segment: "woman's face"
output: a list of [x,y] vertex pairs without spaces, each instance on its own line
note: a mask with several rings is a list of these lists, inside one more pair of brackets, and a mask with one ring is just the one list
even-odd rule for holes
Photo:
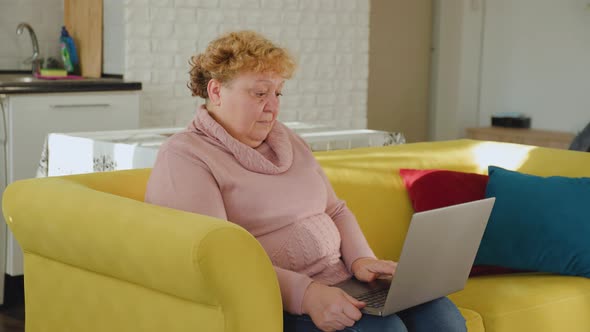
[[281,92],[284,84],[284,78],[274,73],[244,73],[237,76],[231,81],[222,84],[215,80],[211,80],[208,87],[209,97],[208,109],[215,120],[233,137],[239,141],[251,147],[257,147],[265,140],[276,121],[279,112]]

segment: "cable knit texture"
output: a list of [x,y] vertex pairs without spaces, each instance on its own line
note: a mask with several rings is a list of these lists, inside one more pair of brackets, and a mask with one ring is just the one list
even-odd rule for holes
[[304,141],[281,123],[277,121],[265,141],[258,148],[252,148],[235,139],[209,115],[208,111],[202,105],[186,130],[169,138],[161,147],[147,187],[146,202],[225,219],[243,227],[255,236],[268,254],[277,273],[285,311],[301,315],[301,307],[305,291],[312,280],[329,285],[351,278],[350,267],[353,261],[362,257],[375,257],[364,237],[353,214],[348,209],[345,203],[337,198],[324,173]]
[[[266,174],[276,174],[283,173],[291,166],[293,158],[293,151],[286,130],[280,125],[275,127],[271,130],[263,147],[257,150],[253,149],[229,135],[226,130],[213,119],[205,109],[201,108],[197,113],[194,129],[204,133],[211,138],[217,140],[231,152],[239,163],[245,168],[254,172]],[[266,155],[261,155],[261,152]]]

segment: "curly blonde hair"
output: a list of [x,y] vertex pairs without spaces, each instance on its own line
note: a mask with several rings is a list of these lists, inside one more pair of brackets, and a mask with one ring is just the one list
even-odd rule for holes
[[253,31],[238,31],[225,34],[210,42],[205,52],[191,57],[189,62],[191,66],[189,88],[193,95],[208,99],[207,87],[209,80],[215,79],[223,83],[231,81],[237,74],[245,72],[266,73],[270,72],[275,73],[287,79],[291,78],[296,67],[295,61],[286,49],[277,46],[261,35]]

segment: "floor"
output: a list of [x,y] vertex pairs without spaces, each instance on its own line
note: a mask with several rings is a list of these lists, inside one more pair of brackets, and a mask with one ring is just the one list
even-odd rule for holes
[[[12,314],[7,314],[0,308],[0,332],[24,332],[25,328],[24,317],[23,320],[14,318]],[[24,313],[24,308],[22,310]]]
[[24,290],[22,277],[15,277],[5,276],[5,300],[3,305],[0,305],[0,332],[24,332],[25,330]]

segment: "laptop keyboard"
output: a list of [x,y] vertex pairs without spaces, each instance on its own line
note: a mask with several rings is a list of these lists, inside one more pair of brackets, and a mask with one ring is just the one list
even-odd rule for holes
[[380,308],[384,306],[387,296],[389,289],[376,289],[360,295],[355,298],[358,300],[364,302],[370,307],[376,308]]

